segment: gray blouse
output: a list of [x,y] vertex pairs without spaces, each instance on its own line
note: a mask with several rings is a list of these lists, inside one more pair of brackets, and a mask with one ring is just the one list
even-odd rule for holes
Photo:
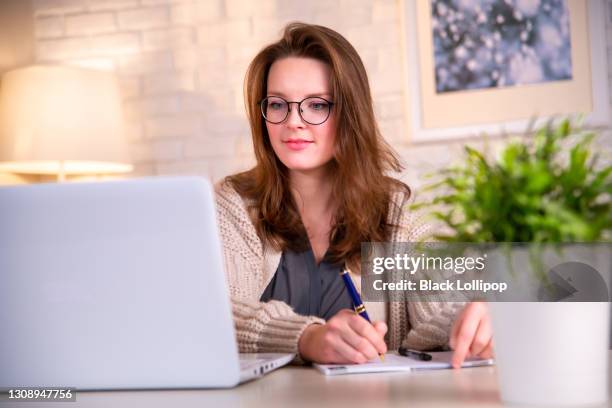
[[316,316],[328,320],[336,314],[341,309],[353,309],[353,303],[340,275],[343,268],[343,264],[335,264],[326,260],[327,253],[318,266],[311,248],[303,252],[284,251],[275,275],[262,294],[259,301],[265,302],[272,300],[280,300],[291,306],[297,314],[308,316]]

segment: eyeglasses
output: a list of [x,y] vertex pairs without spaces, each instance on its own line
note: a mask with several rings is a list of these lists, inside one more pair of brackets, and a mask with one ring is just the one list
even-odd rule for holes
[[329,117],[333,103],[323,98],[317,97],[312,97],[306,98],[301,101],[289,101],[277,96],[270,96],[263,99],[259,102],[262,115],[266,121],[274,124],[278,124],[286,120],[291,109],[290,105],[294,103],[298,105],[298,113],[302,120],[307,123],[313,125],[319,125],[325,122]]

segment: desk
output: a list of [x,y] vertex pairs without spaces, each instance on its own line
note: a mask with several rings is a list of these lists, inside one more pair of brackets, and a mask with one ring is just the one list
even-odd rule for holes
[[[244,384],[232,389],[217,390],[140,391],[78,392],[76,403],[51,403],[50,408],[67,407],[141,407],[145,408],[168,407],[226,408],[235,407],[313,407],[318,408],[337,407],[412,407],[451,408],[458,407],[501,407],[495,367],[480,367],[455,370],[438,370],[403,373],[362,374],[327,377],[312,368],[291,366],[279,369],[260,379]],[[41,407],[40,403],[19,402],[6,405],[6,399],[0,405],[20,408]]]

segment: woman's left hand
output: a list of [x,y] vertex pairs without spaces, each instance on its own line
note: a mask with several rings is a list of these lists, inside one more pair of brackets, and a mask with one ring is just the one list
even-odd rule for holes
[[452,327],[449,343],[450,347],[454,350],[452,361],[453,368],[460,368],[466,357],[473,356],[483,358],[491,358],[493,353],[492,326],[487,304],[484,302],[470,302],[464,308],[458,316]]

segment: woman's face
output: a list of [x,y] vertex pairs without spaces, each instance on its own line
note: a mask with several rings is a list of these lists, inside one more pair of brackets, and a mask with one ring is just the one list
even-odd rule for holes
[[[274,124],[266,121],[267,130],[273,150],[282,163],[291,171],[306,172],[321,169],[332,159],[334,153],[335,137],[335,129],[334,110],[332,109],[326,121],[318,125],[309,124],[300,117],[297,104],[290,104],[290,111],[286,119],[280,123]],[[316,59],[300,57],[288,57],[275,61],[272,65],[268,74],[267,97],[278,96],[290,102],[294,101],[298,102],[310,97],[320,97],[332,102],[331,87],[330,81],[331,73],[330,67],[325,63]],[[320,104],[311,105],[311,109],[321,109]],[[271,109],[278,105],[272,105]]]

